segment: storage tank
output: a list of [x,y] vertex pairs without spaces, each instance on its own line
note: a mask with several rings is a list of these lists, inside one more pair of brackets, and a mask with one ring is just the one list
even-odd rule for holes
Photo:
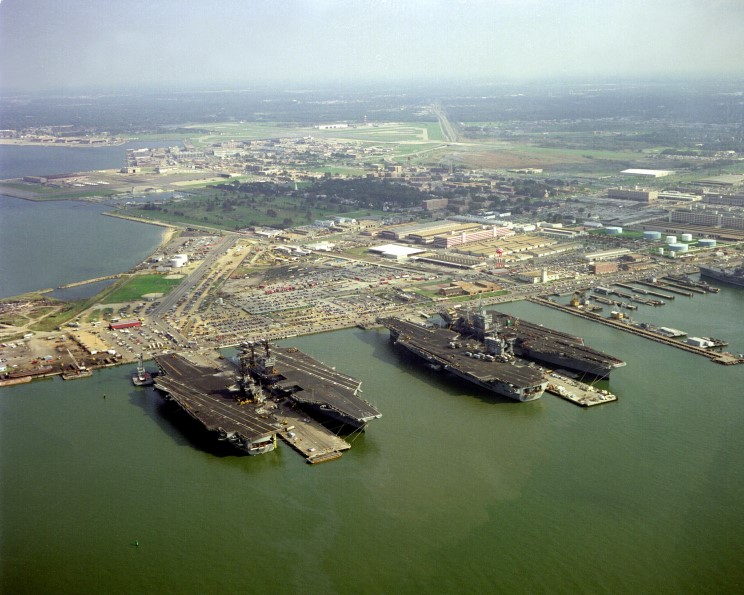
[[177,254],[169,260],[171,267],[176,268],[180,268],[184,266],[188,261],[187,256],[183,254]]
[[677,237],[673,235],[668,235],[667,237],[666,235],[665,242],[668,244],[673,244],[677,243]]
[[664,248],[659,248],[658,250],[658,254],[661,256],[663,256],[665,251],[664,252]]
[[688,244],[680,243],[669,244],[668,248],[670,251],[678,253],[682,252],[686,252],[688,249]]
[[684,242],[688,243],[692,241],[692,234],[688,233],[685,233],[681,234],[681,241]]
[[605,228],[605,230],[606,234],[611,235],[617,235],[622,234],[623,230],[622,227],[613,226],[609,226]]
[[705,238],[707,239],[700,239],[698,242],[698,246],[702,248],[715,248],[718,242],[714,239],[709,239]]
[[646,240],[660,240],[661,238],[661,232],[657,231],[644,231],[643,234],[643,239]]

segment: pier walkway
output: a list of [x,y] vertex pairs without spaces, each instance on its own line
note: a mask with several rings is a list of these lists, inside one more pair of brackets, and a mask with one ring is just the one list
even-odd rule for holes
[[589,407],[601,404],[617,401],[617,396],[606,391],[600,391],[585,383],[566,377],[555,372],[550,372],[548,381],[547,391],[577,405],[584,407]]
[[291,447],[305,457],[308,463],[313,464],[333,460],[341,457],[343,451],[350,449],[351,445],[340,437],[334,434],[324,426],[311,418],[307,417],[303,412],[294,409],[287,404],[280,404],[273,414],[282,427],[278,431],[279,436]]
[[534,303],[552,308],[589,320],[649,339],[698,355],[706,357],[716,363],[728,365],[744,363],[744,359],[729,353],[718,353],[704,348],[698,347],[667,337],[662,336],[627,324],[613,319],[604,318],[597,314],[580,310],[573,307],[557,303],[544,297],[534,297],[527,300]]

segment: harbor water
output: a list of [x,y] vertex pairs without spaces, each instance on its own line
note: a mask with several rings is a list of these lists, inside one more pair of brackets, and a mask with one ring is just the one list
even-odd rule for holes
[[[127,271],[150,255],[162,241],[165,228],[101,215],[112,208],[104,205],[72,201],[34,202],[0,195],[0,299],[28,292]],[[87,298],[84,287],[59,297]]]
[[[513,303],[500,309],[586,337],[589,343],[625,359],[629,365],[614,372],[609,385],[620,401],[585,410],[548,394],[534,403],[500,401],[400,356],[383,331],[350,330],[293,339],[291,344],[361,380],[365,396],[384,413],[340,460],[312,467],[284,444],[265,456],[249,457],[222,450],[151,389],[132,387],[126,367],[99,371],[92,378],[68,383],[55,379],[0,390],[0,448],[2,480],[2,591],[16,593],[105,591],[113,593],[246,591],[330,593],[363,592],[613,592],[740,592],[742,581],[744,470],[743,464],[744,366],[717,366],[704,358],[529,303]],[[734,349],[744,351],[744,290],[726,287],[719,295],[697,296],[666,307],[681,329],[689,322],[724,330]],[[663,309],[648,309],[649,320]]]

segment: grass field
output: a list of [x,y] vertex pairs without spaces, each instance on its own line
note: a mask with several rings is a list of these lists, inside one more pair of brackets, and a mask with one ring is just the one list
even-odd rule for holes
[[163,206],[161,210],[151,210],[140,207],[133,207],[122,211],[122,213],[140,218],[161,221],[166,223],[212,227],[216,229],[235,230],[254,225],[279,226],[289,227],[311,224],[317,219],[328,219],[336,216],[359,217],[381,214],[381,212],[368,209],[356,209],[352,211],[334,204],[324,204],[302,205],[300,199],[287,196],[245,198],[235,193],[224,194],[221,190],[206,187],[193,193],[186,199]]
[[167,279],[163,276],[159,275],[135,275],[130,278],[123,284],[102,298],[101,303],[107,304],[128,302],[140,300],[143,295],[151,293],[167,293],[180,283],[182,279]]
[[59,311],[41,320],[34,324],[29,326],[30,329],[37,331],[51,331],[72,319],[87,308],[90,302],[79,301],[66,303]]

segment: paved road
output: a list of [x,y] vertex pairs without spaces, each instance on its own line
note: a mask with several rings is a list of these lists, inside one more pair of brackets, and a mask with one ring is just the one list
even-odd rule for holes
[[438,118],[445,141],[450,142],[458,142],[459,136],[455,127],[450,121],[441,105],[436,104],[432,106],[432,110]]
[[163,316],[185,296],[196,287],[209,272],[216,261],[222,255],[238,241],[239,235],[229,234],[220,239],[213,247],[198,267],[177,287],[163,298],[160,303],[152,312],[150,316],[153,324],[162,331],[171,333],[179,343],[187,343],[188,339],[180,333],[163,319]]

